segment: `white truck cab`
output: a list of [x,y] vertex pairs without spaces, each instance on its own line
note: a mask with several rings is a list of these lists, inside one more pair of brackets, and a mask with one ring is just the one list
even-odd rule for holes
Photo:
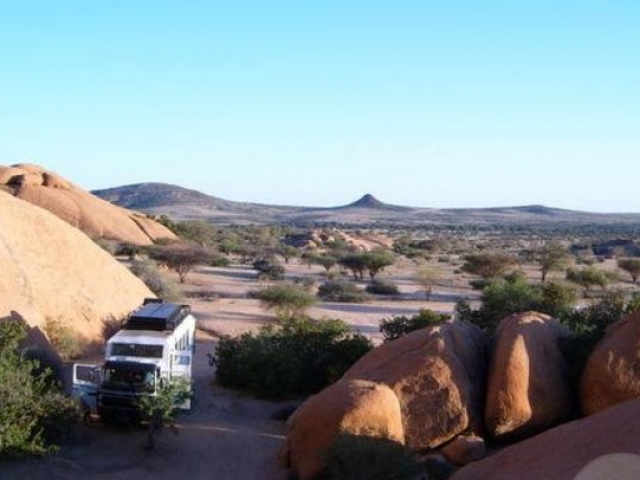
[[[142,396],[155,395],[160,382],[171,382],[180,377],[191,381],[193,357],[195,350],[195,337],[196,321],[187,305],[167,303],[154,299],[146,299],[144,304],[130,314],[120,331],[107,341],[105,352],[105,361],[104,365],[75,364],[73,368],[73,395],[80,398],[86,411],[96,414],[105,422],[129,419],[140,420],[138,401]],[[190,409],[190,401],[188,400],[178,408]]]

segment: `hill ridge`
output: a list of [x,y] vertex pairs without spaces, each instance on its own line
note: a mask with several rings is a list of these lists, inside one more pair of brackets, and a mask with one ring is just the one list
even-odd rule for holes
[[556,208],[538,204],[483,208],[432,208],[391,205],[381,201],[371,193],[367,193],[354,202],[341,206],[327,207],[280,206],[227,200],[198,191],[167,183],[148,182],[92,191],[96,195],[118,205],[156,215],[165,214],[178,220],[191,219],[200,219],[220,224],[272,224],[285,223],[295,225],[330,224],[359,225],[369,224],[410,226],[436,224],[443,225],[468,224],[527,224],[568,222],[578,224],[640,223],[640,214],[635,213],[606,214]]

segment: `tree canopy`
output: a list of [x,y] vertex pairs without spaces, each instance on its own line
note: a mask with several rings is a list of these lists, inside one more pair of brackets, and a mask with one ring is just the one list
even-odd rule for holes
[[255,295],[259,300],[262,307],[265,311],[274,311],[278,318],[285,319],[304,316],[306,312],[315,302],[315,296],[303,288],[295,285],[285,284],[280,285],[272,285],[261,290]]
[[480,253],[467,255],[464,258],[465,263],[461,266],[461,270],[481,277],[484,279],[495,279],[505,274],[509,268],[517,263],[515,259],[511,256],[503,253]]
[[164,245],[156,245],[150,248],[149,255],[151,258],[173,270],[178,274],[180,283],[184,283],[186,277],[193,269],[196,265],[207,264],[212,256],[212,250],[190,242],[175,242]]
[[551,241],[546,244],[534,254],[534,260],[540,267],[541,277],[541,281],[545,282],[547,276],[550,271],[556,271],[561,270],[566,267],[569,261],[569,254],[566,248],[559,241]]
[[640,258],[624,258],[617,261],[617,267],[627,272],[631,276],[633,283],[636,283],[638,278],[640,275]]

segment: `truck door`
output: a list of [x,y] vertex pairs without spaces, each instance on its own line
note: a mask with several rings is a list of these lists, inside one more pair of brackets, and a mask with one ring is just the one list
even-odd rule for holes
[[84,415],[85,421],[89,420],[93,415],[97,415],[97,391],[102,381],[102,366],[93,364],[73,364],[72,391],[72,396],[79,399]]

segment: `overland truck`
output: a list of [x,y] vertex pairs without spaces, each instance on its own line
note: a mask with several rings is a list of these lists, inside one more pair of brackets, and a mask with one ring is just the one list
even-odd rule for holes
[[[144,304],[130,314],[119,331],[107,341],[105,349],[105,361],[103,365],[73,364],[73,395],[80,399],[87,416],[97,414],[103,423],[144,420],[138,406],[140,398],[155,395],[162,384],[175,382],[179,377],[191,382],[193,357],[195,350],[195,335],[196,321],[187,305],[167,303],[157,299],[145,299]],[[176,407],[190,410],[190,399]]]

